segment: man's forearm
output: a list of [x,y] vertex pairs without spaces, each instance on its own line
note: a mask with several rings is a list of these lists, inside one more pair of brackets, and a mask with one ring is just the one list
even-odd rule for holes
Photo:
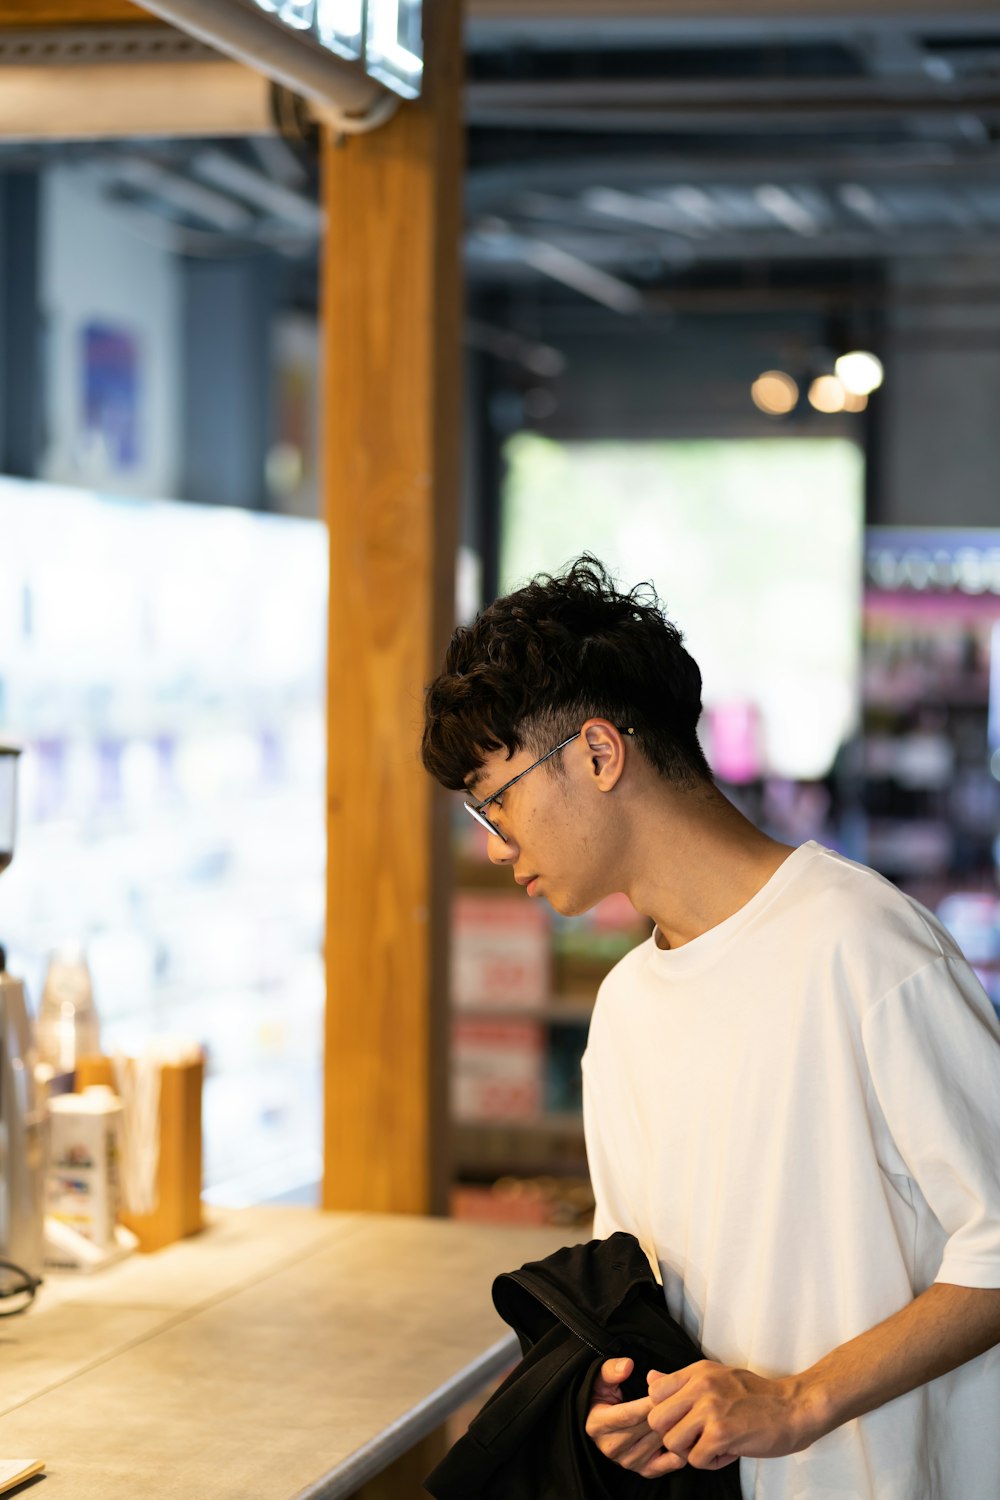
[[820,1424],[811,1440],[959,1366],[1000,1342],[1000,1289],[978,1289],[937,1282],[896,1314],[836,1349],[798,1376],[788,1378],[794,1400],[806,1417],[808,1425]]
[[650,1429],[659,1434],[668,1453],[651,1459],[640,1472],[651,1476],[663,1472],[674,1454],[701,1468],[717,1467],[741,1457],[771,1458],[798,1452],[843,1424],[957,1367],[1000,1342],[1000,1289],[972,1289],[949,1284],[935,1284],[890,1318],[834,1350],[800,1374],[771,1378],[706,1360],[672,1374],[650,1373]]

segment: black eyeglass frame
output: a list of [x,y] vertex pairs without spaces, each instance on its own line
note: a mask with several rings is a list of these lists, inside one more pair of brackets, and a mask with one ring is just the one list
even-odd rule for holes
[[[481,810],[501,796],[525,776],[577,739],[581,731],[578,730],[558,744],[487,797],[475,803],[468,801],[463,802],[466,811],[482,826],[490,833],[500,838],[502,842],[507,843],[507,839],[503,832]],[[633,736],[635,731],[632,726],[619,731]]]

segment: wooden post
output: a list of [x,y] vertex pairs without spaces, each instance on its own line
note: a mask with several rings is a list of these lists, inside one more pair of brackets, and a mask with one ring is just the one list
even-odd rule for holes
[[324,140],[323,198],[326,218],[322,273],[324,511],[330,534],[326,1095],[324,1208],[439,1213],[446,1208],[447,835],[445,799],[419,765],[423,685],[435,670],[453,624],[460,411],[461,0],[427,0],[424,10],[426,69],[424,94],[371,134]]

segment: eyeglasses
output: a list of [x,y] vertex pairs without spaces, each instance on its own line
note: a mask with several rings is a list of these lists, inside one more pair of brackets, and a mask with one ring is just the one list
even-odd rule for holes
[[[498,799],[518,781],[556,754],[576,739],[581,731],[577,731],[554,747],[487,797],[476,803],[466,801],[463,805],[468,813],[491,834],[501,839],[504,843],[509,842],[502,831],[481,811]],[[632,735],[636,732],[632,726],[620,731]]]
[[0,1300],[25,1298],[14,1306],[0,1308],[0,1317],[10,1317],[24,1312],[34,1299],[38,1288],[42,1285],[42,1281],[15,1263],[6,1259],[0,1258],[0,1269],[7,1273],[12,1273],[15,1279],[15,1284],[0,1291]]

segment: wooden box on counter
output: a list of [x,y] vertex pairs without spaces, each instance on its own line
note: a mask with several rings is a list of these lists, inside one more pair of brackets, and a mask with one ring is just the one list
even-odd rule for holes
[[[203,1060],[199,1059],[181,1064],[163,1063],[161,1070],[159,1109],[160,1144],[156,1181],[156,1206],[151,1212],[138,1214],[122,1210],[119,1220],[138,1237],[140,1251],[151,1252],[202,1230],[202,1112]],[[90,1084],[116,1084],[111,1060],[102,1056],[79,1060],[76,1071],[76,1088],[81,1091]]]

